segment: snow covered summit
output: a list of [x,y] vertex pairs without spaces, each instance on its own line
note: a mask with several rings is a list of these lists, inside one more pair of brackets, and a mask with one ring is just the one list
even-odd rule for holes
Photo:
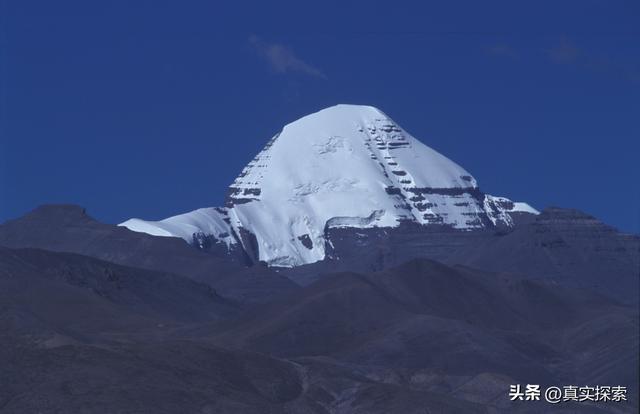
[[411,136],[380,110],[369,106],[337,105],[307,116],[285,126],[245,168],[231,185],[225,208],[202,209],[156,222],[131,219],[121,224],[132,230],[156,235],[181,237],[196,245],[211,237],[230,246],[239,243],[245,251],[272,266],[295,266],[325,259],[326,233],[330,227],[396,227],[405,220],[425,225],[444,225],[464,231],[484,228],[513,226],[512,213],[538,213],[525,203],[514,203],[507,199],[483,194],[471,174],[455,163]]

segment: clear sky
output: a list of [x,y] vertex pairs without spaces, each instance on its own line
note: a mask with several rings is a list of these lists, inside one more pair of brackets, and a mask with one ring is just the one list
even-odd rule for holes
[[378,106],[413,135],[471,171],[486,192],[528,202],[540,209],[550,205],[578,208],[624,230],[639,232],[640,198],[640,1],[397,1],[310,2],[176,1],[3,1],[1,51],[0,221],[19,216],[43,203],[78,203],[101,221],[116,223],[131,217],[158,219],[201,207],[222,205],[226,188],[242,168],[283,125],[303,115],[341,102]]

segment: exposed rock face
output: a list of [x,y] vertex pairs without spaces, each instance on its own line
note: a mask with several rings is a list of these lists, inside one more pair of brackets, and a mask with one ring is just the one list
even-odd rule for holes
[[502,236],[488,239],[486,243],[466,249],[455,257],[457,262],[480,268],[496,271],[522,274],[527,277],[549,279],[567,285],[591,289],[626,302],[638,302],[638,290],[640,286],[640,237],[622,233],[589,215],[574,209],[563,209],[553,207],[544,210],[530,222],[516,227],[514,231]]
[[338,270],[347,271],[377,271],[397,265],[414,258],[427,258],[450,264],[458,264],[529,279],[544,279],[559,285],[575,288],[593,290],[611,298],[627,303],[638,303],[638,291],[640,287],[640,236],[621,233],[591,216],[577,210],[552,207],[544,210],[539,215],[513,216],[518,225],[504,232],[485,230],[461,232],[446,226],[423,226],[409,222],[392,229],[378,228],[363,229],[343,228],[330,229],[327,234],[331,247],[324,261],[290,269],[282,273],[301,283],[309,283],[325,273]]
[[327,235],[332,228],[395,228],[407,222],[423,226],[444,226],[460,231],[510,228],[514,226],[513,214],[534,214],[538,213],[526,204],[484,194],[471,174],[455,163],[414,138],[378,109],[368,106],[338,105],[304,117],[284,127],[243,170],[230,187],[224,209],[202,209],[156,222],[133,219],[121,224],[131,229],[156,235],[181,237],[198,246],[203,246],[202,239],[211,244],[216,240],[230,247],[238,243],[253,258],[273,266],[292,267],[324,260],[332,247]]

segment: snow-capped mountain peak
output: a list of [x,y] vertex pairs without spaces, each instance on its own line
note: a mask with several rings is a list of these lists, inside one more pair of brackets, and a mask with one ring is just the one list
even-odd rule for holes
[[273,266],[295,266],[325,259],[326,231],[332,227],[396,227],[405,220],[425,225],[444,225],[464,231],[489,227],[513,225],[511,213],[518,212],[538,213],[525,203],[514,203],[504,198],[484,195],[469,172],[413,137],[381,111],[371,106],[337,105],[304,117],[285,126],[245,168],[231,185],[225,209],[202,209],[156,222],[133,219],[121,224],[131,229],[157,235],[181,237],[196,244],[201,236],[210,235],[229,246],[238,242],[247,250],[251,250],[261,260]]

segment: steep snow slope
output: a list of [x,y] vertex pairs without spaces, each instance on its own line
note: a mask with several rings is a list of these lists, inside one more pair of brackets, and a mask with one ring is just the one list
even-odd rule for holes
[[412,221],[424,225],[440,224],[463,230],[514,225],[510,213],[517,212],[535,213],[534,209],[524,203],[514,203],[507,199],[485,195],[480,191],[474,178],[460,166],[412,137],[381,111],[369,106],[337,105],[302,118],[284,127],[246,167],[231,186],[225,209],[202,209],[157,222],[149,222],[133,219],[121,224],[133,230],[167,236],[176,236],[197,243],[198,235],[211,235],[229,245],[239,240],[245,249],[256,251],[259,259],[273,266],[295,266],[319,261],[325,258],[325,230],[330,227],[397,227],[401,221]]
[[132,230],[157,236],[177,237],[182,238],[191,243],[198,243],[204,236],[213,236],[218,240],[223,242],[229,246],[236,243],[236,239],[232,236],[228,221],[226,209],[220,208],[201,208],[188,213],[170,217],[166,219],[158,221],[147,221],[134,218],[119,224]]

